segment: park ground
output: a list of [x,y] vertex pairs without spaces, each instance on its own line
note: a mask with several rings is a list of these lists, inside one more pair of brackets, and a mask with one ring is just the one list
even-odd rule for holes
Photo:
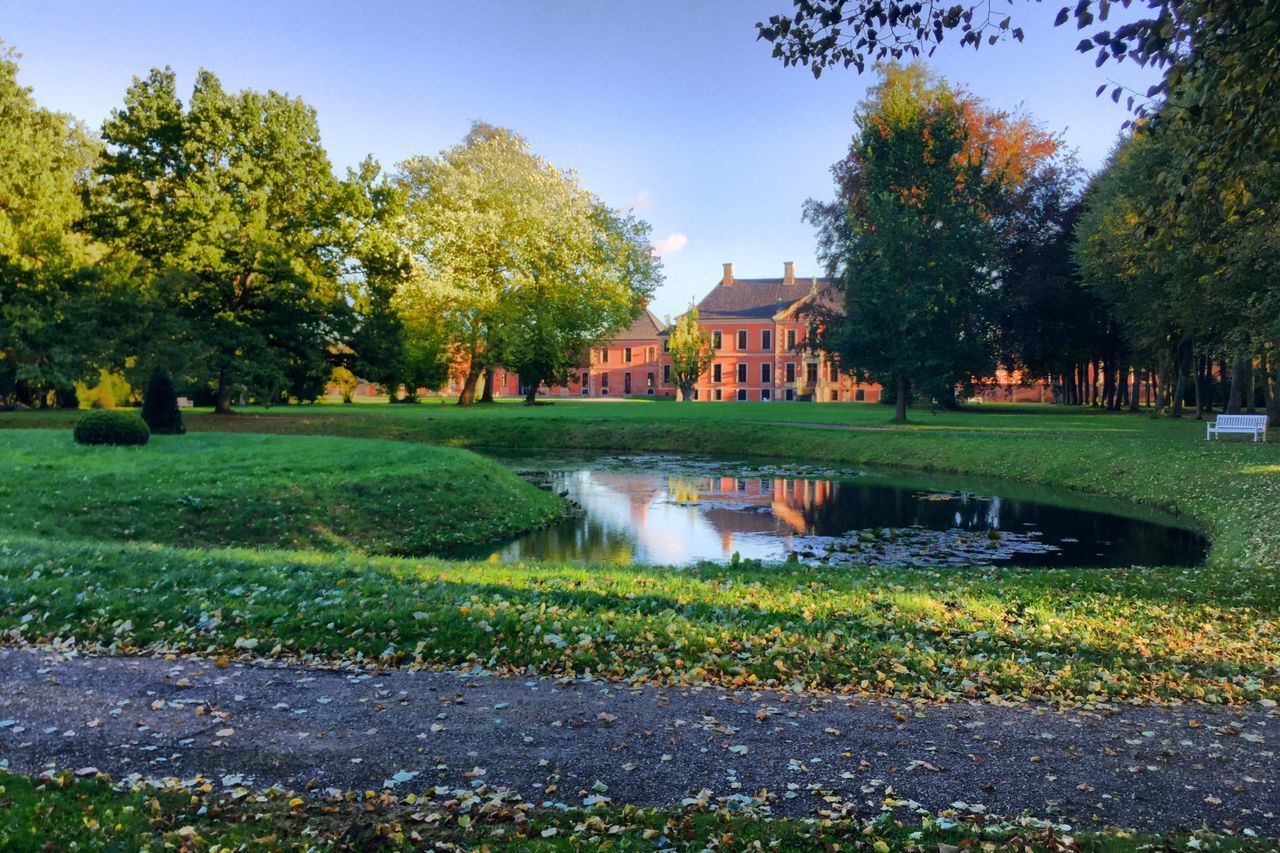
[[[542,698],[584,683],[654,700],[605,712],[640,734],[629,737],[587,718],[595,752],[634,740],[638,767],[657,754],[652,784],[579,778],[582,768],[556,767],[569,780],[560,794],[512,768],[453,778],[469,755],[415,740],[441,733],[393,726],[445,765],[417,795],[413,779],[395,781],[402,752],[299,796],[229,793],[217,778],[192,791],[117,791],[82,770],[95,764],[117,782],[128,775],[118,753],[85,754],[79,738],[17,737],[0,720],[0,745],[26,744],[3,783],[13,819],[0,830],[10,841],[25,817],[105,847],[110,823],[90,814],[112,812],[120,839],[166,838],[232,846],[306,826],[337,847],[368,831],[391,845],[420,837],[461,845],[654,846],[820,845],[993,844],[1127,849],[1140,843],[1267,848],[1280,806],[1270,757],[1280,689],[1280,449],[1236,441],[1205,443],[1203,423],[1049,407],[991,407],[979,412],[914,412],[907,427],[890,427],[886,408],[856,405],[556,401],[553,406],[332,405],[188,415],[188,436],[155,438],[147,448],[93,455],[71,446],[66,413],[0,414],[0,438],[5,470],[0,506],[0,622],[7,644],[55,655],[35,670],[69,666],[66,653],[99,653],[97,695],[130,698],[117,671],[139,656],[248,679],[263,666],[302,666],[391,677],[446,672],[536,692],[473,702],[493,710],[504,702],[538,739]],[[498,535],[555,518],[556,500],[483,467],[451,479],[416,481],[410,472],[465,467],[447,448],[588,448],[698,453],[979,474],[1080,490],[1174,513],[1213,541],[1205,566],[1108,569],[823,569],[734,565],[674,571],[655,567],[469,564],[424,557],[464,524],[473,536]],[[703,705],[746,700],[754,711],[781,706],[773,697],[825,706],[811,730],[839,742],[847,768],[810,744],[767,754],[769,713],[732,733],[714,731],[718,779],[670,772],[643,732],[670,733],[677,712],[651,709],[690,703],[679,718],[704,733]],[[945,736],[967,706],[1008,732],[1009,751],[994,759],[987,740],[967,758]],[[860,712],[902,727],[898,740],[935,746],[916,756],[873,745],[873,726]],[[236,776],[225,760],[234,750],[203,744],[186,766]],[[31,674],[10,653],[3,665],[13,703]],[[1018,778],[1022,799],[968,793],[998,779]],[[256,774],[263,786],[296,784],[305,767]],[[422,522],[409,507],[450,496],[427,516],[450,524]],[[738,790],[723,777],[752,754]],[[234,697],[220,696],[205,712],[234,713]],[[221,820],[182,805],[206,798]],[[1058,826],[1009,825],[1025,813]],[[341,487],[348,477],[361,484],[356,502]],[[969,797],[943,803],[949,783]],[[216,473],[254,458],[236,477]],[[1013,774],[1010,755],[1036,772]],[[134,753],[137,772],[158,772]],[[388,518],[408,527],[386,536]],[[1215,836],[1190,837],[1204,824]]]

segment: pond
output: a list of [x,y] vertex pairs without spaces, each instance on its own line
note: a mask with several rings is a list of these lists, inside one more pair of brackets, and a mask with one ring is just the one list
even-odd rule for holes
[[1204,561],[1207,540],[1173,516],[1103,498],[997,480],[909,474],[860,468],[849,470],[800,465],[766,465],[672,455],[560,454],[555,455],[492,455],[540,486],[562,493],[580,508],[575,516],[553,526],[451,556],[512,561],[528,559],[580,562],[682,565],[740,557],[771,562],[790,560],[813,564],[1063,566],[1193,565]]

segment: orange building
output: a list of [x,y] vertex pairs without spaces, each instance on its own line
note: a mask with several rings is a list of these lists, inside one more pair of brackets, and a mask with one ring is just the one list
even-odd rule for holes
[[[841,311],[841,296],[829,280],[796,278],[792,262],[785,262],[781,278],[741,279],[734,276],[733,264],[725,263],[720,281],[696,304],[701,328],[709,334],[715,354],[711,365],[692,391],[698,401],[758,401],[875,402],[881,399],[881,385],[856,381],[850,373],[839,370],[838,364],[809,342],[820,314]],[[667,347],[667,329],[647,308],[631,326],[603,346],[590,349],[578,371],[571,371],[569,385],[540,389],[540,395],[563,398],[678,397]],[[974,401],[1045,401],[1048,391],[1042,384],[1024,384],[1017,375],[1001,371],[975,394]],[[495,397],[525,396],[516,373],[499,368],[495,374]],[[445,393],[459,393],[466,366],[459,364]]]
[[[817,310],[839,310],[839,297],[829,281],[812,278],[806,281],[795,276],[793,263],[786,262],[782,278],[736,279],[732,264],[726,262],[721,280],[697,305],[700,326],[710,335],[715,354],[712,364],[693,391],[694,399],[754,401],[786,400],[843,401],[879,400],[879,386],[856,383],[850,374],[839,371],[837,364],[810,344]],[[669,359],[664,366],[663,381],[670,383]]]

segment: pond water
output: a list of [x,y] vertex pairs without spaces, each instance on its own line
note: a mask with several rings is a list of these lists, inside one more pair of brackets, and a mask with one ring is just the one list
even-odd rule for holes
[[556,525],[452,556],[494,559],[680,565],[740,558],[822,564],[1064,566],[1194,565],[1205,559],[1207,541],[1171,516],[1100,498],[1000,481],[859,469],[839,470],[809,466],[764,465],[687,457],[607,454],[494,456],[540,486],[563,493],[580,507],[579,514]]

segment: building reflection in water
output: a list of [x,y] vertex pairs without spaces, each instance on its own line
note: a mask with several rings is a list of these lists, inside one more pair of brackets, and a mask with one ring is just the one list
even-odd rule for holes
[[871,476],[837,480],[762,477],[740,478],[633,465],[616,469],[588,465],[549,472],[550,485],[584,508],[576,518],[489,548],[457,555],[508,560],[534,559],[585,562],[685,565],[704,560],[724,562],[735,553],[746,559],[784,561],[798,537],[845,537],[861,531],[918,526],[929,530],[1002,531],[1035,536],[1056,544],[1055,555],[1019,559],[1019,565],[1190,565],[1203,558],[1204,541],[1193,532],[1119,516],[955,490],[934,492],[894,485],[884,478]]
[[528,558],[623,563],[687,564],[703,560],[724,560],[736,552],[746,559],[785,560],[792,536],[837,535],[861,528],[906,526],[922,522],[921,515],[935,515],[933,527],[999,528],[1000,501],[959,495],[935,506],[915,500],[910,490],[827,480],[673,475],[627,471],[578,471],[553,473],[553,488],[565,492],[586,510],[585,516],[573,522],[534,532],[497,549],[493,556],[509,561]]

